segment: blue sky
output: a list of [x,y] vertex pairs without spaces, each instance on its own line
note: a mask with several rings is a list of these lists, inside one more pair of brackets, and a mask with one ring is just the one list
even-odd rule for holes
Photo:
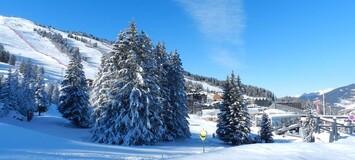
[[61,30],[81,31],[114,41],[117,35],[122,29],[127,27],[130,20],[134,18],[139,28],[144,30],[154,41],[165,41],[168,50],[179,49],[183,62],[184,68],[192,73],[224,79],[233,70],[240,75],[244,83],[258,86],[271,90],[279,97],[289,95],[296,95],[308,92],[355,83],[355,1],[351,0],[286,0],[271,0],[265,1],[253,0],[126,0],[50,0],[1,0],[0,14],[6,16],[14,16],[28,19],[44,25],[50,25]]

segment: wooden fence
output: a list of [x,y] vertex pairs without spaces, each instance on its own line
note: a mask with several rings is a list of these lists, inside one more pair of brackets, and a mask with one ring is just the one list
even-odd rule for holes
[[315,133],[320,133],[321,129],[324,131],[328,131],[330,133],[329,142],[332,143],[333,141],[337,141],[339,139],[339,135],[338,130],[342,128],[350,134],[353,134],[354,130],[355,132],[355,128],[354,124],[349,121],[343,121],[348,119],[348,117],[346,116],[317,116],[319,117],[315,117],[316,121],[316,124]]

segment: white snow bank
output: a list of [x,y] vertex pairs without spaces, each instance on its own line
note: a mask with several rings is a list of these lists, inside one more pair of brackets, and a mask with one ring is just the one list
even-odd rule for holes
[[227,160],[236,160],[234,159],[243,160],[262,160],[266,159],[281,160],[309,159],[316,160],[343,160],[354,159],[355,155],[355,151],[353,147],[355,143],[355,137],[347,137],[347,139],[343,139],[338,142],[332,143],[324,143],[320,142],[312,143],[281,143],[261,144],[257,144],[238,146],[224,149],[203,154],[199,154],[187,156],[180,158],[176,158],[183,160],[199,159],[208,160],[216,160],[220,159]]

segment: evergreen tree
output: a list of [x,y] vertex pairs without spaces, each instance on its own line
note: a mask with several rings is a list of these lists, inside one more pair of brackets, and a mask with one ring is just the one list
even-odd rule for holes
[[149,123],[148,128],[152,134],[153,145],[157,141],[162,139],[162,135],[164,134],[165,130],[163,123],[163,119],[161,114],[162,110],[160,86],[159,87],[160,82],[158,78],[159,76],[159,70],[157,64],[156,55],[153,51],[153,45],[150,38],[142,31],[141,34],[137,35],[137,42],[136,51],[137,49],[138,63],[140,60],[140,66],[143,68],[142,77],[144,81],[144,85],[141,86],[142,90],[146,92],[148,102],[146,108],[145,106],[146,113],[147,119],[141,122],[144,123]]
[[78,51],[72,54],[65,77],[61,84],[61,87],[59,100],[60,100],[59,104],[58,109],[62,116],[70,121],[76,126],[85,128],[90,127],[90,123],[91,107],[89,103],[88,91],[87,84],[84,71],[83,72],[83,67],[81,63],[81,58]]
[[175,122],[175,127],[174,125],[175,130],[176,138],[186,138],[190,137],[191,134],[189,128],[189,123],[187,119],[188,117],[189,119],[188,112],[188,103],[186,93],[184,75],[183,77],[184,69],[182,68],[182,64],[179,53],[175,49],[175,53],[170,54],[170,60],[169,58],[170,65],[168,73],[168,80],[170,83],[170,95],[169,93],[170,99],[169,98],[171,106],[172,104],[173,114],[173,122]]
[[16,60],[16,56],[12,54],[11,53],[8,63],[9,64],[13,66],[15,66]]
[[303,141],[306,142],[314,142],[315,140],[314,135],[313,137],[313,133],[315,128],[315,121],[314,116],[311,111],[311,109],[309,106],[306,111],[307,116],[303,126],[304,129],[305,127],[305,130],[303,136]]
[[117,62],[121,55],[120,51],[122,43],[125,38],[123,33],[121,33],[117,41],[113,46],[112,50],[107,56],[103,56],[101,60],[101,66],[99,70],[98,74],[93,84],[93,88],[90,99],[94,109],[93,115],[92,116],[93,126],[91,131],[93,135],[92,140],[100,143],[119,144],[123,143],[124,136],[123,131],[127,128],[122,125],[122,121],[123,117],[121,116],[125,110],[121,103],[114,103],[115,99],[111,95],[113,86],[118,82],[117,75],[119,74],[118,69]]
[[41,115],[41,113],[48,111],[50,105],[47,94],[46,93],[44,89],[44,83],[43,79],[44,69],[43,67],[39,67],[38,69],[37,67],[37,74],[35,88],[36,89],[35,94],[35,103],[37,107],[37,110],[40,117]]
[[34,100],[35,92],[34,82],[35,78],[35,73],[34,68],[32,64],[32,60],[30,59],[29,58],[25,64],[24,62],[23,75],[22,82],[21,82],[19,90],[19,93],[23,93],[21,95],[21,99],[18,99],[19,105],[19,111],[22,115],[26,116],[33,113],[37,110],[37,108],[35,104],[35,98]]
[[19,72],[22,74],[24,74],[26,66],[26,64],[24,60],[22,60],[19,67]]
[[248,112],[248,109],[245,103],[243,96],[244,90],[242,87],[241,80],[239,75],[235,81],[235,77],[234,72],[232,72],[231,79],[231,99],[232,103],[229,108],[231,113],[231,117],[227,117],[229,122],[230,127],[232,131],[232,133],[230,136],[232,144],[237,145],[246,144],[250,143],[249,134],[250,136],[250,116]]
[[[101,65],[99,75],[95,81],[94,86],[94,90],[93,96],[98,98],[94,102],[94,114],[95,122],[92,131],[93,135],[92,139],[100,143],[106,143],[124,145],[148,145],[156,143],[161,137],[164,131],[161,116],[160,118],[161,109],[161,105],[158,100],[159,90],[155,76],[156,68],[152,51],[152,46],[149,38],[143,33],[137,35],[137,29],[134,22],[132,21],[129,29],[123,31],[119,34],[118,39],[114,45],[113,50]],[[102,95],[99,94],[106,93]]]
[[13,73],[10,67],[8,74],[7,78],[3,84],[2,83],[1,91],[0,100],[3,104],[4,105],[2,109],[3,109],[3,115],[5,115],[11,110],[18,110],[18,101],[17,103],[18,95],[18,90],[19,86],[18,79],[18,73],[16,69]]
[[52,102],[52,95],[54,87],[54,85],[52,84],[48,84],[43,88],[45,88],[45,92],[47,96],[46,98],[47,98],[49,104],[53,103]]
[[57,84],[53,84],[53,88],[51,96],[51,103],[58,104],[59,104],[59,93],[60,95],[59,86]]
[[158,65],[159,85],[161,89],[161,93],[160,100],[163,108],[162,115],[162,119],[163,117],[165,131],[162,138],[165,141],[171,141],[175,139],[176,137],[176,124],[174,121],[174,109],[172,105],[170,103],[170,91],[171,83],[169,83],[168,75],[169,67],[170,67],[169,62],[164,43],[162,45],[159,41],[154,50],[156,55],[156,60]]
[[268,143],[272,143],[274,142],[272,136],[272,129],[270,120],[267,114],[265,113],[264,112],[262,118],[261,123],[260,138],[262,142]]
[[223,97],[224,101],[221,110],[221,114],[219,115],[220,119],[217,126],[218,127],[217,132],[218,137],[225,142],[232,142],[233,145],[237,145],[246,144],[250,143],[249,134],[250,136],[250,116],[246,105],[243,96],[244,89],[242,87],[241,81],[239,75],[237,79],[235,77],[234,72],[232,72],[230,81],[225,83],[225,92]]
[[229,142],[230,141],[229,136],[231,132],[231,130],[227,128],[228,126],[227,116],[228,117],[230,116],[230,112],[229,107],[232,103],[230,97],[230,91],[231,89],[229,76],[227,76],[226,80],[223,86],[223,90],[224,92],[222,98],[223,99],[222,104],[220,107],[220,112],[218,115],[218,120],[216,133],[218,138],[223,141],[225,142]]

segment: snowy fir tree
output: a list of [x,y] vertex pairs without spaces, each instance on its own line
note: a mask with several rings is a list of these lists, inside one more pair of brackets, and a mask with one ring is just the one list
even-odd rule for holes
[[217,132],[218,137],[225,142],[232,142],[233,145],[238,145],[247,144],[251,142],[249,137],[250,133],[250,116],[246,105],[243,96],[243,89],[239,75],[237,79],[235,77],[234,72],[232,72],[230,81],[224,86],[230,89],[223,89],[228,92],[222,97],[227,99],[224,105],[222,105],[220,117],[223,118],[218,122],[217,127],[218,127]]
[[77,51],[72,54],[64,79],[61,84],[59,103],[58,109],[62,116],[67,119],[76,126],[79,127],[86,128],[91,126],[90,120],[90,116],[92,111],[92,109],[89,103],[89,97],[88,88],[85,76],[81,62],[81,58],[78,51]]
[[274,142],[273,139],[271,122],[267,114],[265,113],[263,113],[261,121],[261,125],[260,136],[261,141],[265,143],[272,143]]
[[[92,131],[93,135],[92,139],[100,143],[104,143],[128,145],[148,145],[153,144],[160,140],[163,133],[163,122],[160,116],[161,106],[157,98],[159,88],[155,81],[151,75],[154,75],[155,69],[154,56],[152,52],[152,46],[149,38],[144,34],[138,34],[137,29],[133,20],[130,24],[130,28],[125,30],[120,33],[117,41],[114,46],[113,50],[106,59],[105,64],[102,64],[99,75],[95,81],[95,87],[100,83],[105,85],[100,88],[94,88],[94,91],[100,91],[107,94],[102,96],[95,93],[98,98],[95,103],[94,117],[96,118]],[[110,76],[114,76],[114,82]]]
[[230,83],[230,79],[228,75],[223,86],[223,93],[222,100],[223,98],[222,104],[220,107],[220,112],[218,115],[217,129],[216,131],[217,137],[221,140],[225,142],[229,142],[230,140],[229,136],[231,132],[230,128],[229,130],[228,127],[228,122],[229,124],[227,117],[231,116],[230,115],[230,112],[229,107],[232,103],[230,97],[230,89],[231,91]]
[[[141,33],[137,35],[136,53],[138,60],[139,67],[142,67],[143,71],[141,74],[143,82],[138,83],[137,89],[142,90],[139,92],[145,93],[141,96],[137,96],[135,101],[143,101],[137,106],[144,105],[144,109],[147,112],[140,115],[146,116],[146,119],[140,119],[142,124],[147,123],[147,129],[151,132],[152,135],[146,134],[152,137],[152,139],[147,141],[153,141],[152,145],[153,144],[162,139],[162,135],[164,134],[164,128],[162,116],[161,114],[163,109],[160,99],[161,95],[158,76],[159,76],[158,68],[155,54],[153,51],[153,45],[150,38],[142,31]],[[142,125],[142,128],[146,127],[145,125]],[[145,96],[147,98],[140,99]]]
[[18,90],[19,89],[18,74],[17,70],[16,69],[13,73],[11,67],[8,72],[8,75],[1,87],[0,101],[3,103],[2,111],[0,111],[1,112],[0,115],[5,115],[11,110],[18,110],[18,102],[17,100],[19,95]]
[[314,116],[311,111],[311,109],[309,106],[306,111],[307,116],[305,122],[303,124],[303,128],[305,129],[303,135],[303,141],[306,142],[314,142],[315,140],[314,135],[313,137],[313,133],[315,128],[315,121]]
[[[98,75],[95,80],[93,90],[90,98],[94,108],[93,119],[94,125],[92,129],[92,140],[101,143],[105,143],[123,145],[150,145],[162,140],[171,140],[178,138],[186,137],[189,133],[184,133],[181,129],[185,125],[176,126],[181,123],[174,122],[173,126],[178,136],[170,134],[164,138],[167,128],[165,116],[169,114],[164,109],[171,108],[168,95],[173,90],[161,86],[168,86],[167,78],[162,78],[161,75],[167,75],[166,67],[169,65],[165,51],[165,46],[158,45],[154,47],[150,39],[144,32],[138,33],[134,21],[132,21],[129,28],[120,33],[112,51],[107,55],[102,58],[101,65]],[[179,114],[184,115],[184,109],[177,109],[180,107],[185,106],[186,102],[181,101],[182,106],[176,105],[175,110],[171,109],[168,111],[171,115],[173,120],[179,119]],[[174,89],[176,96],[184,96],[181,89]],[[174,63],[181,65],[181,61],[174,61]],[[182,116],[188,125],[186,118],[187,111],[186,116]],[[158,60],[162,55],[163,59]],[[182,67],[180,66],[179,70],[182,71]],[[183,112],[178,114],[176,112]]]
[[53,87],[51,94],[51,103],[58,104],[59,104],[59,95],[60,93],[58,84],[52,84],[52,89]]
[[175,124],[174,128],[175,135],[176,133],[176,138],[186,138],[190,137],[191,134],[189,128],[189,123],[187,119],[188,118],[188,104],[186,92],[184,76],[183,75],[184,69],[182,68],[182,64],[179,53],[178,53],[176,49],[174,52],[170,54],[169,61],[170,65],[168,71],[168,80],[170,84],[170,91],[169,96],[170,96],[169,100],[173,110],[173,121]]
[[162,45],[159,41],[158,43],[154,49],[158,67],[159,82],[160,90],[161,94],[160,99],[163,109],[162,114],[162,119],[163,117],[165,131],[163,135],[162,136],[162,140],[167,141],[171,141],[175,139],[176,137],[174,117],[174,109],[173,109],[171,104],[170,103],[170,90],[171,84],[170,84],[167,76],[169,68],[169,62],[164,42]]
[[19,73],[24,74],[25,68],[26,68],[26,64],[24,60],[23,59],[20,63],[19,69]]
[[33,64],[31,59],[28,59],[27,63],[24,63],[23,74],[22,82],[20,84],[19,93],[21,93],[21,99],[18,99],[18,103],[19,107],[18,111],[23,115],[26,116],[35,112],[36,110],[37,112],[37,108],[35,104],[35,90],[34,83],[36,75],[34,69],[35,68]]
[[234,83],[235,76],[233,71],[232,73],[231,78],[231,92],[232,104],[229,108],[232,116],[230,117],[231,127],[234,133],[233,132],[232,144],[246,144],[250,143],[250,138],[249,140],[251,122],[250,121],[250,115],[249,115],[247,106],[244,99],[243,95],[245,92],[241,82],[240,76],[238,76],[236,82],[236,86]]
[[46,97],[50,105],[52,102],[52,94],[54,89],[54,85],[52,84],[48,84],[46,85],[45,85],[44,89],[47,96],[48,97]]
[[41,116],[41,113],[48,111],[50,105],[48,97],[46,92],[45,92],[43,76],[44,72],[44,68],[43,67],[39,67],[36,72],[37,74],[35,85],[35,90],[36,88],[35,95],[35,103],[37,107],[38,115]]

